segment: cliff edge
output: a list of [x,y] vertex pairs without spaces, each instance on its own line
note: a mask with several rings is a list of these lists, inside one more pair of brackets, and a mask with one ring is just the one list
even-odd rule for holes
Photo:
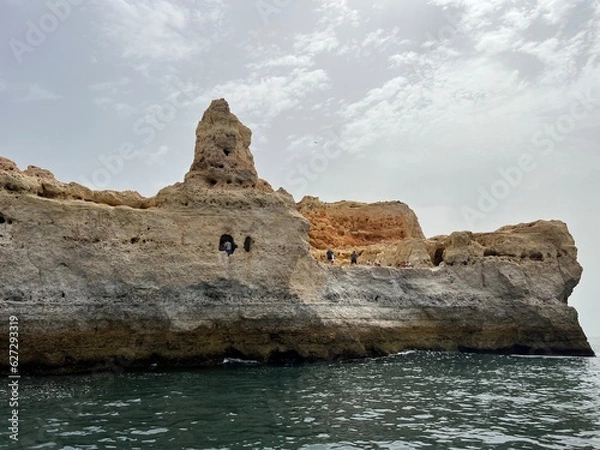
[[[276,192],[257,175],[250,150],[251,134],[222,99],[213,101],[197,127],[194,160],[183,182],[164,188],[155,196],[147,199],[134,192],[94,191],[78,184],[58,182],[50,172],[31,166],[22,172],[9,160],[0,157],[0,308],[3,317],[16,316],[19,322],[19,360],[21,373],[59,373],[124,368],[183,367],[221,363],[226,356],[269,362],[330,360],[388,354],[407,349],[455,350],[535,354],[594,355],[567,300],[582,274],[573,240],[563,222],[543,221],[503,228],[493,233],[460,232],[425,240],[414,213],[404,203],[365,205],[348,202],[330,207],[311,199],[298,208],[291,196],[282,189]],[[319,263],[319,253],[332,239],[340,248],[361,245],[361,264],[349,267]],[[346,207],[357,211],[355,226],[340,220]],[[8,340],[8,321],[0,323],[0,334]],[[403,261],[413,261],[411,269],[397,267]],[[370,257],[380,260],[378,266],[365,264]],[[233,254],[223,252],[230,242]],[[9,365],[5,355],[0,364]]]

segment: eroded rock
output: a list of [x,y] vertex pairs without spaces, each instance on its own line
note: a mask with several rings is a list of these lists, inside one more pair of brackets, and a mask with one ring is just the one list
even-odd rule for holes
[[185,178],[185,183],[198,183],[205,187],[220,188],[256,188],[268,192],[272,192],[270,185],[263,180],[259,180],[250,149],[251,139],[251,130],[240,122],[238,118],[230,112],[228,103],[223,99],[214,100],[204,114],[196,130],[196,141],[194,153],[194,160]]

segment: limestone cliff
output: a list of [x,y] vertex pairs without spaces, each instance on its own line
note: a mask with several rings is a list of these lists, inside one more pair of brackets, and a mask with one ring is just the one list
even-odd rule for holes
[[[381,245],[379,257],[395,261],[418,254],[423,263],[410,270],[393,267],[347,267],[323,265],[312,256],[309,241],[310,222],[298,212],[291,196],[282,190],[275,192],[258,178],[250,153],[250,133],[229,110],[225,100],[213,101],[198,127],[195,157],[185,181],[162,189],[154,198],[142,198],[138,193],[95,192],[75,183],[59,183],[49,172],[34,167],[21,172],[12,162],[0,158],[0,308],[3,317],[18,316],[20,325],[20,366],[22,373],[62,373],[119,367],[173,367],[221,363],[224,357],[239,357],[269,362],[327,360],[393,353],[407,348],[580,355],[593,354],[577,321],[576,311],[565,303],[581,274],[574,244],[564,223],[541,222],[504,228],[495,233],[473,234],[464,232],[425,240],[413,212],[402,204],[383,208],[394,213],[379,214],[381,206],[356,205],[365,220],[354,225],[366,253]],[[8,320],[0,322],[0,334],[7,343]],[[236,250],[229,258],[222,250],[228,240]],[[367,225],[369,212],[374,211],[374,226]],[[337,205],[324,214],[335,218]],[[0,364],[7,365],[6,354]]]
[[298,210],[311,222],[311,228],[309,236],[311,246],[316,249],[325,250],[331,247],[348,247],[365,246],[379,243],[392,242],[409,238],[425,239],[415,213],[405,204],[400,202],[383,202],[372,204],[345,201],[334,203],[325,203],[314,197],[304,197],[298,204]]

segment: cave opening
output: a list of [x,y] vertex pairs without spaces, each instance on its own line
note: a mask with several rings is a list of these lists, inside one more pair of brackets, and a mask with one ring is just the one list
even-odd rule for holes
[[4,224],[6,221],[5,217],[4,216],[0,214],[0,224]]
[[440,248],[437,248],[434,254],[433,261],[432,261],[434,266],[439,266],[443,260],[443,256],[444,248],[442,247],[438,247]]
[[253,244],[254,244],[254,240],[249,236],[247,236],[244,241],[243,247],[246,252],[250,252],[251,249]]
[[229,242],[231,243],[232,254],[234,252],[237,247],[234,240],[232,236],[228,234],[224,234],[220,237],[219,244],[219,251],[225,251],[226,249],[226,243]]

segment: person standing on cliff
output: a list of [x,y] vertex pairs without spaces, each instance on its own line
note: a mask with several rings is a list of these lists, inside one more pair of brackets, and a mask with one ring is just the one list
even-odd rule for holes
[[351,255],[351,264],[357,264],[357,263],[358,253],[357,255],[356,251],[353,251]]
[[335,262],[335,258],[334,253],[331,249],[328,249],[326,253],[328,262],[332,264]]

